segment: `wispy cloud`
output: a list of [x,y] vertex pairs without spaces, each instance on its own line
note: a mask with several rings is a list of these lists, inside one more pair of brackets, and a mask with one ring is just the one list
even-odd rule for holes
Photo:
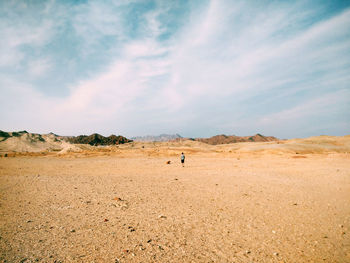
[[[5,77],[0,83],[20,92],[26,108],[33,112],[37,112],[34,105],[44,105],[45,111],[30,128],[47,130],[58,127],[56,132],[73,133],[96,131],[109,134],[117,131],[129,136],[144,133],[179,132],[186,136],[209,136],[216,133],[245,134],[260,132],[282,137],[307,136],[320,132],[340,135],[350,132],[349,118],[350,48],[350,9],[346,6],[333,7],[331,12],[326,4],[311,5],[306,3],[278,3],[267,5],[250,2],[209,1],[199,5],[195,2],[184,4],[145,1],[95,2],[63,5],[53,1],[42,7],[43,26],[29,15],[30,24],[25,25],[24,20],[7,28],[10,19],[2,19],[0,26],[5,29],[6,43],[2,44],[6,52],[0,52],[4,69],[0,74]],[[21,120],[21,107],[9,114],[4,123],[10,128]],[[9,66],[25,64],[26,77],[16,79],[16,72],[10,71]],[[65,96],[52,97],[52,90],[66,90]],[[61,120],[61,127],[55,126],[51,120]],[[48,18],[57,9],[55,21]],[[15,98],[12,92],[7,92],[7,99]],[[33,56],[23,47],[27,47],[38,56]],[[291,122],[298,130],[290,131],[286,127],[292,128]],[[307,128],[308,123],[314,123],[313,128]],[[41,84],[33,79],[41,77]],[[335,128],[324,123],[334,123]]]

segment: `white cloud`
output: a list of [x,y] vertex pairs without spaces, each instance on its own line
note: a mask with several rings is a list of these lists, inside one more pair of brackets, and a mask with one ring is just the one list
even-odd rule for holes
[[34,77],[38,77],[42,76],[49,71],[52,66],[52,62],[48,59],[47,58],[45,59],[39,59],[31,61],[28,64],[28,70],[30,75]]
[[18,65],[21,62],[25,55],[21,48],[24,45],[34,46],[39,47],[45,45],[49,41],[52,36],[53,24],[51,21],[45,20],[38,24],[34,24],[30,22],[26,23],[22,23],[21,21],[11,21],[11,23],[0,23],[0,28],[2,41],[0,43],[0,66],[6,67]]
[[[114,4],[91,2],[77,7],[72,23],[79,36],[87,42],[82,47],[87,55],[93,46],[106,36],[113,36],[119,39],[112,53],[115,57],[104,72],[96,72],[88,78],[70,86],[70,94],[66,98],[54,99],[33,91],[33,87],[12,83],[8,85],[23,86],[19,90],[28,103],[23,103],[32,109],[34,104],[44,105],[45,113],[40,115],[42,123],[55,125],[47,119],[58,120],[70,131],[80,127],[92,130],[100,125],[106,131],[114,127],[111,123],[117,123],[119,128],[134,134],[138,123],[148,123],[162,130],[171,127],[194,135],[205,131],[212,124],[219,133],[221,128],[238,128],[242,130],[252,130],[270,126],[282,130],[278,123],[290,121],[304,123],[313,118],[322,119],[325,114],[324,104],[337,115],[348,101],[343,98],[350,94],[344,90],[349,88],[349,41],[350,9],[332,18],[313,24],[295,26],[309,17],[315,10],[300,11],[300,6],[291,4],[289,8],[272,5],[265,10],[260,10],[245,2],[235,3],[211,1],[208,7],[193,10],[188,22],[169,39],[163,41],[158,38],[167,30],[159,17],[169,11],[169,6],[161,6],[138,17],[142,22],[138,36],[132,37],[123,26],[126,18],[122,11],[115,11]],[[47,42],[52,32],[52,26],[49,21],[44,27],[34,28],[34,35],[28,35],[26,27],[17,25],[4,34],[9,43],[4,46],[6,51],[0,54],[9,63],[18,63],[24,57],[19,48],[22,44],[43,45]],[[36,77],[45,75],[55,62],[47,59],[37,59],[28,63],[31,76]],[[263,101],[260,112],[244,112],[255,107],[244,103]],[[308,93],[308,100],[301,98],[304,93]],[[15,36],[23,31],[23,37]],[[285,105],[277,101],[286,101]]]

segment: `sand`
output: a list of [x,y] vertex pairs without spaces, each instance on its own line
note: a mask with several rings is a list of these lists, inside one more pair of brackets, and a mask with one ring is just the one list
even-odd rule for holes
[[[192,142],[153,144],[135,144],[76,153],[35,156],[29,154],[0,158],[0,262],[350,262],[350,156],[343,142],[341,150],[328,141],[329,147],[309,146],[303,141],[298,153],[290,145],[290,141],[280,143],[248,144],[233,144],[214,147]],[[180,165],[180,154],[183,150],[186,155],[185,168]]]

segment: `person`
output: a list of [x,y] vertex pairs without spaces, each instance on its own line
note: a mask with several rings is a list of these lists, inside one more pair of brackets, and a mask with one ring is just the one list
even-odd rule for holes
[[184,166],[185,156],[183,152],[182,152],[181,157],[181,161],[183,168]]

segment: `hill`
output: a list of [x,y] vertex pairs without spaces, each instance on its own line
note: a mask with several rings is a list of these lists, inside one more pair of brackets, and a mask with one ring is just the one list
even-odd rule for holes
[[174,135],[166,134],[161,134],[157,136],[149,135],[145,136],[141,136],[133,137],[131,139],[135,141],[144,142],[162,142],[169,141],[181,138],[183,137],[178,134],[172,134]]
[[272,136],[264,136],[260,134],[257,134],[253,136],[245,136],[225,135],[218,135],[208,138],[198,138],[194,139],[194,140],[206,143],[211,145],[226,144],[242,142],[261,142],[278,141],[278,139]]
[[122,144],[130,142],[132,142],[132,140],[126,139],[128,138],[122,136],[110,135],[109,137],[105,137],[99,134],[95,133],[89,136],[83,135],[82,135],[75,137],[69,137],[68,140],[70,143],[77,144],[87,144],[95,146],[102,145],[109,145]]

